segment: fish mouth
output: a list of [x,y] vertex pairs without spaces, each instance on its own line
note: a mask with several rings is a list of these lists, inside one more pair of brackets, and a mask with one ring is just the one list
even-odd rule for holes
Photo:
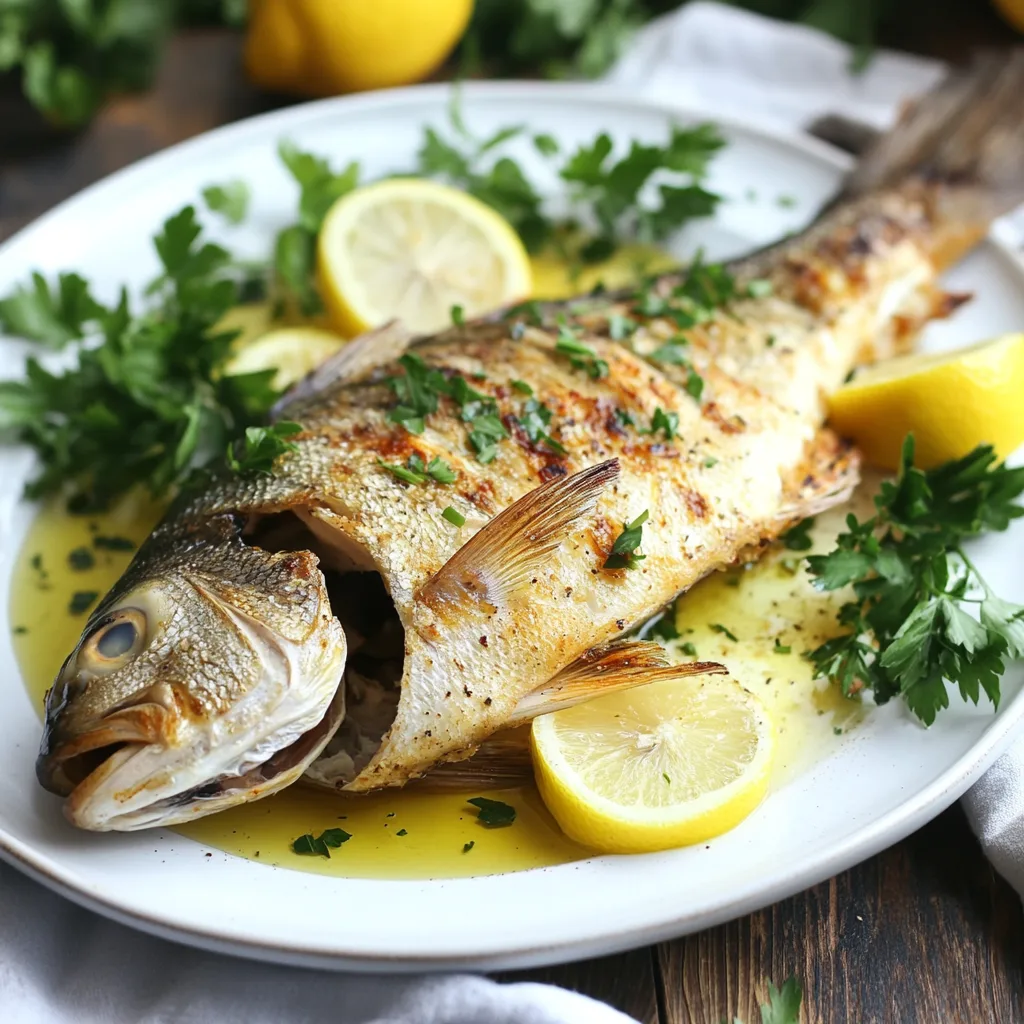
[[65,798],[64,814],[74,826],[92,831],[127,831],[181,823],[271,794],[295,781],[326,744],[345,716],[345,689],[341,684],[347,656],[345,636],[336,623],[301,640],[289,641],[195,580],[190,582],[206,601],[216,604],[227,622],[250,644],[263,671],[252,687],[220,714],[210,714],[190,703],[186,685],[174,682],[157,684],[123,702],[73,736],[63,735],[48,722],[36,768],[39,781],[47,789]]
[[261,763],[240,774],[229,770],[208,778],[201,778],[202,771],[189,768],[195,746],[172,748],[150,730],[148,708],[133,716],[118,710],[89,731],[39,757],[36,772],[43,787],[65,798],[64,816],[77,827],[97,831],[126,831],[181,823],[268,795],[294,782],[325,745],[344,717],[344,688],[340,686],[322,718],[315,725]]

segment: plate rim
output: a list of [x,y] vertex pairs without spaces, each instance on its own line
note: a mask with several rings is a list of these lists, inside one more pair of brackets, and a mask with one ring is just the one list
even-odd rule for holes
[[[796,869],[783,869],[740,885],[734,898],[709,910],[655,917],[624,930],[611,925],[600,933],[549,943],[509,942],[501,952],[481,954],[470,949],[441,955],[404,951],[393,956],[342,949],[337,942],[303,944],[289,940],[268,941],[229,934],[212,923],[206,927],[192,926],[119,905],[113,897],[87,891],[83,882],[77,885],[73,872],[0,827],[0,858],[62,896],[101,915],[153,935],[221,953],[278,963],[344,970],[393,971],[510,969],[577,959],[629,949],[718,924],[777,901],[813,885],[897,842],[952,804],[1005,749],[1024,717],[1024,690],[1013,698],[967,751],[929,784],[913,793],[886,814],[826,848]],[[259,114],[208,131],[156,152],[89,185],[23,226],[0,246],[0,257],[30,233],[110,192],[127,178],[142,184],[168,160],[208,147],[213,139],[218,147],[249,135],[272,135],[337,110],[337,116],[450,95],[454,87],[449,83],[434,83],[314,101]],[[782,144],[805,157],[844,172],[854,160],[833,147],[799,131],[755,124],[745,118],[697,110],[691,105],[622,94],[610,85],[522,81],[467,83],[460,88],[475,101],[517,99],[526,102],[542,98],[554,102],[601,102],[690,121],[709,120],[770,144]],[[994,231],[985,242],[1024,282],[1024,260]]]

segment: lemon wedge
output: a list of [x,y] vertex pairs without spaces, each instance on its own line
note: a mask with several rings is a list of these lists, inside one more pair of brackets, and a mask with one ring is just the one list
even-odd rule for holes
[[535,719],[531,734],[537,783],[543,800],[565,833],[579,842],[602,851],[620,853],[647,852],[701,842],[733,828],[759,805],[768,787],[775,735],[767,712],[755,696],[726,676],[695,676],[660,682],[610,695]]
[[829,422],[836,431],[855,440],[871,463],[890,469],[898,468],[903,439],[908,432],[915,433],[915,463],[925,469],[965,455],[982,443],[992,444],[1001,458],[1010,454],[1024,439],[1024,334],[1012,334],[950,353],[913,355],[889,360],[859,372],[852,381],[834,393],[829,400]]
[[417,179],[390,179],[355,190],[340,198],[329,210],[319,237],[317,263],[320,290],[334,328],[349,337],[397,317],[415,332],[434,332],[451,323],[451,308],[459,305],[467,319],[529,296],[532,283],[529,258],[514,228],[492,209],[466,193],[433,182]]
[[330,332],[316,328],[297,326],[272,330],[240,348],[227,364],[224,372],[235,375],[274,369],[276,373],[272,383],[275,388],[282,390],[301,379],[345,345],[345,340]]

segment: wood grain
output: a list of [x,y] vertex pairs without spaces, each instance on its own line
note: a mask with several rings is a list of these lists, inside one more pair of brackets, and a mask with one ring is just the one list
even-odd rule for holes
[[[805,988],[803,1020],[809,1024],[1002,1024],[1024,1023],[1024,921],[1018,896],[992,872],[973,839],[959,810],[953,809],[903,843],[807,892],[722,927],[647,949],[581,963],[500,975],[506,981],[550,981],[606,1002],[645,1024],[716,1024],[735,1015],[749,1024],[759,1024],[766,983],[797,974]],[[0,239],[93,181],[148,154],[223,123],[281,105],[282,99],[259,94],[240,75],[240,38],[229,32],[191,31],[174,39],[152,93],[113,100],[89,128],[71,137],[36,131],[30,143],[11,134],[7,109],[0,104]],[[1008,42],[1013,36],[980,0],[907,0],[920,16],[904,18],[893,29],[892,42],[948,58],[962,57],[976,43]]]
[[962,813],[954,808],[901,844],[839,876],[779,904],[718,928],[659,946],[658,953],[664,996],[662,1024],[718,1024],[723,1018],[760,1021],[757,1005],[769,978],[779,984],[791,974],[800,978],[805,992],[803,1020],[811,1024],[851,1021],[866,1024],[1007,1024],[1024,1021],[1024,919],[1017,894],[993,872],[969,832]]

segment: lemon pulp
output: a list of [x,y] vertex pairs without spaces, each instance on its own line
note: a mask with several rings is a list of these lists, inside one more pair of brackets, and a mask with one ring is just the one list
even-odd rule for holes
[[527,297],[531,291],[530,260],[517,234],[496,211],[464,192],[422,179],[389,179],[356,190],[339,199],[328,212],[318,239],[317,266],[320,291],[334,327],[342,334],[355,335],[396,317],[417,334],[436,331],[451,323],[453,307],[459,307],[467,319]]
[[915,436],[915,462],[926,469],[966,455],[980,444],[992,444],[1000,457],[1006,458],[1024,439],[1024,405],[1019,398],[1024,389],[1024,334],[1013,334],[949,353],[912,355],[889,360],[859,372],[852,381],[829,398],[829,422],[838,432],[853,439],[873,464],[890,469],[898,469],[903,438],[910,432]]

